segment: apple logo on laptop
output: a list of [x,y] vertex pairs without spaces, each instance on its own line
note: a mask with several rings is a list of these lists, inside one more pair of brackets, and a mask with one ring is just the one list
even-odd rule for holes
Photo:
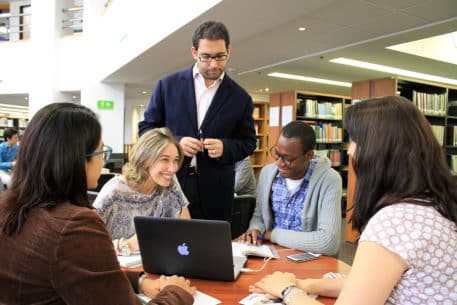
[[182,243],[184,244],[178,245],[177,250],[180,255],[186,256],[190,254],[189,250],[188,249],[188,245],[187,247],[186,243]]

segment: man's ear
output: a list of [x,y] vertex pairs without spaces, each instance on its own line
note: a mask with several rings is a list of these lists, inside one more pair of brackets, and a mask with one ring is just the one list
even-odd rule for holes
[[306,154],[306,158],[309,160],[311,160],[313,158],[314,154],[314,149],[309,150]]
[[196,62],[198,58],[198,54],[197,49],[194,48],[196,47],[192,47],[191,50],[192,55],[195,61],[196,59]]
[[228,46],[227,51],[227,56],[228,54],[227,61],[229,59],[231,54],[232,50],[231,46]]

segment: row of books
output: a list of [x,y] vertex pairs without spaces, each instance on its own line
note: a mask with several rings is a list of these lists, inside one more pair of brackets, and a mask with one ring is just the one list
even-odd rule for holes
[[449,162],[450,164],[449,163],[452,172],[457,173],[457,155],[449,155]]
[[457,146],[457,126],[448,126],[447,133],[446,138],[447,136],[447,139],[446,144],[448,145]]
[[28,121],[27,119],[18,119],[18,126],[19,128],[23,128],[27,127]]
[[316,124],[311,124],[310,126],[314,129],[316,136],[316,142],[319,143],[337,143],[342,142],[343,136],[343,132],[342,128],[336,125],[334,125],[330,123],[318,123]]
[[447,94],[445,93],[441,94],[437,94],[414,91],[413,89],[412,96],[412,100],[415,104],[424,114],[428,115],[445,116],[446,114],[446,108]]
[[431,125],[432,130],[440,145],[443,145],[444,133],[444,126],[442,125]]
[[322,156],[325,156],[329,158],[333,167],[336,167],[341,165],[341,151],[332,149],[333,150],[323,150],[319,149],[321,150],[315,150],[315,154]]
[[453,116],[457,116],[457,100],[453,100],[451,101],[452,100],[448,101],[448,115]]
[[261,111],[260,107],[258,107],[254,106],[253,113],[253,118],[258,119],[256,118],[261,118],[260,115],[260,109]]
[[335,119],[340,120],[342,119],[343,107],[342,102],[333,103],[326,101],[321,101],[310,99],[297,99],[297,116],[304,116],[310,118],[314,118]]
[[14,127],[14,120],[12,119],[4,118],[0,118],[0,126],[5,127]]

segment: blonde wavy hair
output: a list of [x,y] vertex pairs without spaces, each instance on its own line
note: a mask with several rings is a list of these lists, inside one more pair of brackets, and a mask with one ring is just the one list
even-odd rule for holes
[[161,128],[155,128],[144,133],[133,147],[128,161],[123,168],[123,174],[129,182],[135,185],[139,185],[144,182],[149,178],[148,170],[156,162],[164,150],[170,143],[175,145],[178,151],[179,159],[179,168],[182,164],[184,156],[181,147],[169,129],[165,127]]

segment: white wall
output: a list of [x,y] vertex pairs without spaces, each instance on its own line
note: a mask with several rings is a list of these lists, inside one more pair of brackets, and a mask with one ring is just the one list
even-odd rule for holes
[[0,71],[0,94],[23,93],[28,93],[30,87],[32,64],[32,57],[30,53],[31,47],[31,41],[19,41],[17,42],[2,42],[0,45],[0,57],[2,60]]
[[59,41],[58,66],[57,64],[59,78],[57,86],[60,91],[80,91],[84,84],[84,80],[88,73],[92,73],[90,67],[87,63],[88,61],[86,51],[87,53],[86,41],[83,36],[67,36],[60,39]]
[[[113,152],[118,153],[122,153],[124,148],[124,141],[123,137],[124,133],[124,111],[125,107],[124,100],[124,84],[114,84],[92,83],[85,86],[81,93],[81,104],[82,104],[90,108],[96,113],[103,128],[102,135],[104,143],[113,148]],[[101,110],[97,108],[97,100],[109,100],[114,101],[114,109]]]

